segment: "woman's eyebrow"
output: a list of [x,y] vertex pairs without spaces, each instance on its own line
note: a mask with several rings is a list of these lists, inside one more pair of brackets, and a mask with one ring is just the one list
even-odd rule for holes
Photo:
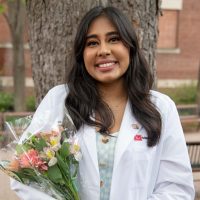
[[112,35],[118,35],[120,34],[116,31],[111,31],[113,32],[109,32],[105,35],[109,36]]
[[87,39],[93,38],[97,38],[97,35],[95,34],[89,34],[91,35],[87,35],[86,38]]
[[[86,36],[86,39],[95,38],[99,37],[96,35],[98,34],[90,34]],[[106,36],[114,35],[118,35],[120,34],[116,31],[114,31],[106,33]]]

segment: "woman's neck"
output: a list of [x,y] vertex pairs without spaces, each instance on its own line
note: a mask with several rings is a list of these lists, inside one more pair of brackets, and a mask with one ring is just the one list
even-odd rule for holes
[[124,83],[122,82],[123,83],[116,82],[118,83],[110,84],[98,85],[99,90],[102,100],[108,105],[112,112],[114,117],[114,122],[110,128],[109,126],[109,132],[112,133],[116,132],[120,130],[121,124],[125,109],[127,101],[128,96],[127,94],[127,90]]
[[120,104],[127,101],[127,91],[124,82],[116,82],[118,83],[106,84],[99,84],[98,87],[102,100],[107,103],[111,107],[115,105]]

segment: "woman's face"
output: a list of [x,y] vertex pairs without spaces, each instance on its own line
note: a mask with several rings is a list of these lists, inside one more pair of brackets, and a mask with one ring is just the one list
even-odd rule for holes
[[113,83],[123,79],[123,76],[127,70],[129,65],[129,48],[125,46],[119,35],[118,31],[112,23],[106,16],[102,15],[95,19],[91,24],[88,31],[86,43],[84,49],[83,55],[85,66],[87,71],[94,79],[100,83]]

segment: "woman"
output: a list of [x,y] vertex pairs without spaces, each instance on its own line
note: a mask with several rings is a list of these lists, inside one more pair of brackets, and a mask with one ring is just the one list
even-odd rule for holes
[[[33,121],[29,129],[33,132],[39,128],[34,124],[34,120],[43,119],[45,112],[49,112],[49,118],[42,123],[43,128],[47,120],[49,124],[63,119],[64,110],[66,106],[78,131],[83,158],[80,162],[78,182],[81,200],[124,200],[190,200],[194,199],[194,192],[192,174],[183,133],[175,105],[169,97],[154,91],[150,91],[153,80],[148,66],[139,48],[135,32],[130,22],[118,9],[111,7],[104,8],[100,6],[92,9],[83,18],[78,29],[74,45],[74,62],[67,87],[63,85],[55,87],[50,90],[36,111]],[[15,181],[11,186],[22,199],[50,199],[48,196],[29,187],[23,186]]]

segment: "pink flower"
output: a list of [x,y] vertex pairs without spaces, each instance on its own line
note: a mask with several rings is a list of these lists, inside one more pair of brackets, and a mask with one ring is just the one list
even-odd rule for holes
[[46,164],[47,163],[43,161],[39,156],[38,152],[36,150],[32,149],[29,150],[29,151],[21,155],[20,156],[20,164],[21,168],[28,168],[35,167],[42,171],[44,171],[48,170],[48,168]]
[[17,172],[18,171],[20,167],[19,160],[15,159],[9,164],[8,169],[11,171],[16,171]]

